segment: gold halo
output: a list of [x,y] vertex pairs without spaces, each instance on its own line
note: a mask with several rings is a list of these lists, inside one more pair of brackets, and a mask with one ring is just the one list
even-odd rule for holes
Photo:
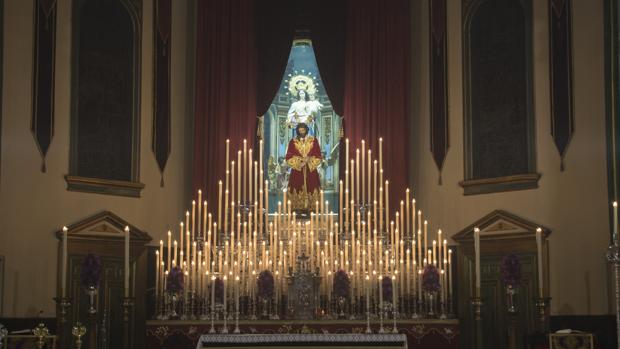
[[316,94],[316,86],[312,77],[301,74],[292,76],[289,80],[289,84],[288,89],[292,96],[297,97],[299,90],[304,90],[308,94]]

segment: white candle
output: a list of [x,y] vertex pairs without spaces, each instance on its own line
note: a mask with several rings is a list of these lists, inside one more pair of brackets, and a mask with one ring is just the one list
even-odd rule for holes
[[398,289],[399,283],[397,283],[397,279],[395,275],[392,275],[392,285],[393,283],[392,298],[393,306],[395,310],[394,313],[394,317],[396,317],[396,313],[398,312],[398,297],[399,291]]
[[345,172],[348,172],[349,170],[349,140],[347,137],[345,140]]
[[618,244],[618,205],[616,201],[614,201],[613,204],[613,240],[614,244]]
[[242,185],[243,189],[242,198],[243,202],[248,200],[248,163],[247,164],[248,158],[247,141],[245,138],[243,141],[243,169],[242,167],[243,174]]
[[[366,292],[366,310],[368,314],[370,311],[370,280],[369,275],[366,275],[366,288],[365,286]],[[369,316],[369,314],[366,315]]]
[[[229,147],[230,143],[229,139],[226,139],[226,161],[225,163],[226,169],[227,174],[229,170]],[[228,189],[228,186],[225,188]]]
[[241,202],[241,194],[243,190],[241,178],[242,174],[242,153],[239,149],[238,153],[237,162],[237,203],[240,204]]
[[382,147],[383,140],[380,136],[379,141],[379,166],[380,170],[383,170],[383,166]]
[[178,264],[177,252],[178,250],[178,244],[176,240],[175,240],[173,244],[174,244],[174,248],[173,255],[172,263],[169,267],[169,269]]
[[474,229],[474,237],[475,259],[475,274],[476,286],[475,295],[478,299],[480,296],[480,290],[481,286],[480,277],[480,231],[477,227],[475,228]]
[[239,283],[240,279],[239,276],[236,276],[235,281],[235,304],[236,308],[235,310],[238,315],[239,312]]
[[253,150],[250,148],[248,151],[248,160],[247,158],[248,163],[246,165],[247,169],[247,173],[246,178],[247,176],[246,193],[245,199],[248,203],[248,204],[254,201],[253,192],[253,175],[254,177],[253,170],[252,162],[253,156]]
[[[195,200],[192,200],[192,205],[191,220],[191,229],[190,229],[191,235],[191,239],[192,241],[195,239],[196,229],[196,222],[195,218],[196,218],[195,214],[196,208],[196,204]],[[190,228],[190,227],[189,225],[188,228]]]
[[[217,220],[217,224],[218,226],[222,226],[222,220],[221,222],[222,214],[222,195],[223,191],[222,187],[222,183],[221,179],[218,183],[218,203]],[[228,196],[228,192],[226,189],[226,195],[225,199],[227,200]],[[207,213],[205,208],[205,214]]]
[[406,207],[406,211],[404,212],[405,216],[405,221],[406,227],[400,227],[403,232],[403,236],[408,236],[410,233],[410,226],[411,222],[410,215],[410,199],[409,201],[410,195],[410,191],[408,187],[406,190],[406,201],[405,199]]
[[211,278],[211,312],[214,313],[215,309],[215,284],[216,278],[217,277],[213,276]]
[[129,228],[127,225],[124,230],[125,232],[125,238],[124,271],[125,271],[124,278],[124,289],[125,297],[129,297],[129,249],[130,233]]
[[536,231],[537,253],[538,275],[538,280],[539,298],[543,298],[543,288],[544,284],[543,279],[543,262],[542,239],[542,229],[537,227]]
[[361,159],[361,175],[360,173],[361,179],[361,184],[360,182],[361,190],[361,195],[360,199],[361,203],[365,203],[366,201],[366,193],[365,189],[366,181],[365,174],[366,176],[365,169],[365,142],[366,141],[362,140]]
[[452,262],[452,249],[449,249],[448,252],[448,269],[447,267],[448,273],[448,287],[449,297],[452,297],[453,292],[452,291],[452,266],[451,268]]
[[66,288],[67,266],[67,257],[68,253],[67,246],[67,241],[68,229],[65,225],[62,229],[62,264],[61,269],[62,267],[61,274],[61,297],[64,298],[66,297]]
[[359,149],[356,149],[356,156],[354,161],[355,163],[355,193],[356,195],[354,199],[357,202],[361,202],[360,181],[360,165],[359,167],[360,159],[360,153]]
[[227,314],[226,299],[227,289],[227,285],[226,280],[227,282],[227,277],[228,276],[224,275],[223,280],[223,291],[224,289],[223,296],[223,314],[225,315]]
[[167,236],[168,234],[167,247],[167,264],[166,264],[169,270],[171,267],[171,247],[172,249],[171,236],[172,234],[170,230],[169,229]]
[[159,271],[160,261],[160,256],[159,251],[156,251],[156,264],[155,262],[156,270],[156,276],[155,295],[155,301],[158,302],[159,292],[159,279],[160,273],[159,275],[160,269]]
[[381,274],[378,276],[379,284],[379,306],[380,316],[382,319],[383,315],[383,309],[384,309],[383,305],[382,282],[383,278]]

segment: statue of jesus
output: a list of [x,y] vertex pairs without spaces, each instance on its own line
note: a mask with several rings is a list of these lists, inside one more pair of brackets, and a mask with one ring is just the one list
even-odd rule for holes
[[316,138],[308,134],[309,130],[308,126],[304,123],[298,123],[296,127],[296,137],[290,140],[285,158],[288,164],[291,168],[288,185],[288,191],[291,203],[291,208],[296,211],[306,213],[310,211],[316,201],[320,200],[320,181],[317,169],[321,165],[322,157],[320,147]]

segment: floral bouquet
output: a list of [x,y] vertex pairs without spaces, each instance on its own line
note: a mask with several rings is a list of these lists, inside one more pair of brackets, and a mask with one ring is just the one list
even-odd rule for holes
[[274,278],[272,273],[268,270],[263,270],[259,275],[257,279],[257,284],[258,296],[266,299],[271,298],[274,292]]
[[334,294],[338,297],[347,298],[349,294],[350,282],[348,274],[343,270],[339,270],[334,274],[333,285],[333,290]]
[[439,273],[437,269],[434,265],[430,264],[424,268],[422,276],[422,287],[424,291],[429,292],[438,292],[440,289],[440,283],[439,279],[440,279]]
[[177,266],[170,270],[166,283],[166,288],[169,292],[174,293],[178,293],[183,291],[184,287],[184,275],[182,270]]
[[97,288],[99,284],[102,270],[102,265],[101,261],[99,257],[89,252],[85,257],[82,262],[80,278],[81,284],[86,288]]
[[392,281],[391,277],[385,275],[382,279],[382,292],[383,300],[386,302],[391,302],[393,293],[392,290]]
[[513,254],[509,254],[503,258],[500,267],[501,279],[504,285],[514,288],[520,285],[521,279],[521,265],[518,257]]

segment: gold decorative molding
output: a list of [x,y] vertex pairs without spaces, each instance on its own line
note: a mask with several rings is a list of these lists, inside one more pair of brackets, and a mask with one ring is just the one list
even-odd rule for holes
[[458,183],[464,190],[464,195],[471,195],[518,190],[533,189],[538,188],[538,182],[541,176],[539,173],[529,173],[527,174],[523,174],[492,178],[481,179],[464,180]]
[[132,197],[140,197],[141,190],[145,187],[144,183],[116,180],[93,178],[69,175],[65,175],[65,179],[67,183],[67,190],[83,192],[94,193]]

